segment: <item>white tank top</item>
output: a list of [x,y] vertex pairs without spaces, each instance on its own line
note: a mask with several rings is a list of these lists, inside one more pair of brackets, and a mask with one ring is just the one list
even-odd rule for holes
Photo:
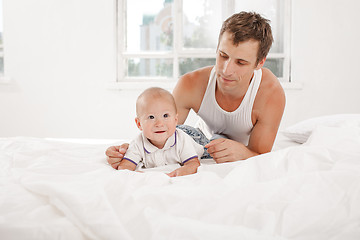
[[210,134],[219,134],[224,135],[230,139],[235,140],[244,144],[244,145],[248,145],[249,137],[253,127],[251,116],[253,105],[262,77],[262,70],[260,69],[254,71],[254,75],[251,81],[247,91],[239,107],[234,112],[228,112],[222,109],[218,104],[215,98],[216,80],[216,72],[214,67],[210,74],[208,85],[199,110],[197,114],[202,118],[210,131]]

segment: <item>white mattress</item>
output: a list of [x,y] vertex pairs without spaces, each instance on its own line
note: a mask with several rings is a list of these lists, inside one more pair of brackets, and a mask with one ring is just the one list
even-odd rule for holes
[[294,141],[285,136],[282,132],[279,132],[276,138],[273,146],[272,151],[275,151],[283,149],[289,147],[300,146],[301,144]]
[[275,144],[273,152],[238,162],[223,164],[203,163],[197,174],[175,178],[170,178],[164,174],[179,166],[172,165],[161,168],[149,169],[144,173],[114,170],[106,163],[105,150],[109,145],[121,142],[105,141],[100,144],[59,141],[54,139],[24,138],[24,137],[0,139],[0,235],[2,239],[172,239],[302,239],[310,240],[329,239],[360,239],[360,128],[331,128],[321,127],[315,130],[306,144],[295,144],[289,147],[281,146],[280,140]]

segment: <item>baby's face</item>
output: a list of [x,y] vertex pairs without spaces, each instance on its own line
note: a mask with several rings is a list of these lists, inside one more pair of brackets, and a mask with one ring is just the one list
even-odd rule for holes
[[163,147],[166,141],[175,131],[178,120],[177,114],[174,106],[171,102],[166,99],[160,98],[153,98],[147,100],[140,110],[139,115],[137,122],[139,129],[143,131],[144,136],[154,145],[159,148]]

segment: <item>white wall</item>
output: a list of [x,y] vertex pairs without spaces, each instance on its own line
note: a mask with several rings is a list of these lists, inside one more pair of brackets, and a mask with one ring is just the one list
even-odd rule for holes
[[[134,102],[140,90],[124,91],[108,90],[108,82],[116,78],[116,67],[114,7],[114,0],[39,0],[35,1],[21,0],[4,0],[5,74],[12,79],[9,84],[0,84],[0,137],[24,136],[43,137],[104,138],[132,138],[138,131],[134,123]],[[303,84],[302,90],[286,90],[287,104],[281,128],[307,118],[326,114],[347,113],[360,113],[360,78],[357,73],[357,68],[360,64],[360,46],[359,19],[360,3],[356,0],[292,0],[292,80]]]
[[358,71],[360,64],[360,31],[359,20],[360,2],[355,0],[319,0],[315,1],[307,0],[292,0],[292,52],[291,75],[294,82],[303,82],[303,89],[300,91],[286,91],[287,99],[287,103],[286,110],[283,121],[283,127],[303,119],[327,114],[348,113],[360,113],[360,77]]

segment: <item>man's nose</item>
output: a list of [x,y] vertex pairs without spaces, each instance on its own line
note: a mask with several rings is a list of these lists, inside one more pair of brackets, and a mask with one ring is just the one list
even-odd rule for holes
[[227,61],[226,60],[224,64],[223,71],[224,75],[228,76],[233,74],[234,70],[234,64],[229,58]]

